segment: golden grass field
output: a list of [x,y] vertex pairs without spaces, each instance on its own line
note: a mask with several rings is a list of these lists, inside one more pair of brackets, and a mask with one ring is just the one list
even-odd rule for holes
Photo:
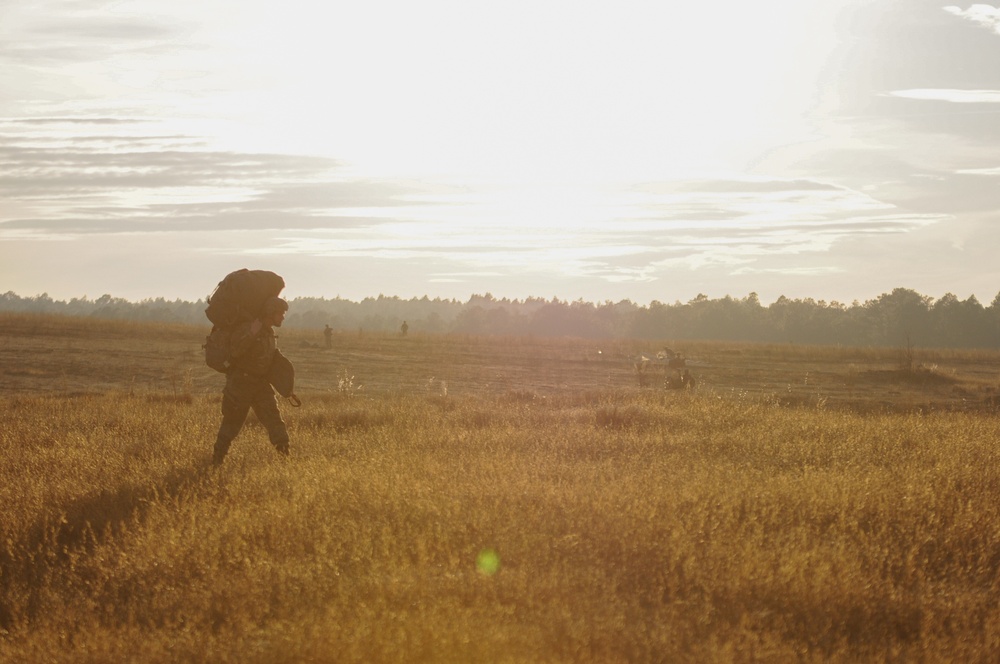
[[[1000,476],[998,469],[1000,354],[988,352],[531,339],[340,334],[327,351],[320,332],[281,330],[279,345],[297,367],[301,409],[281,405],[292,439],[291,459],[280,459],[252,419],[220,469],[207,465],[218,424],[222,377],[203,366],[200,347],[208,328],[0,314],[0,662],[644,662],[995,661],[1000,648]],[[684,352],[698,383],[695,390],[663,390],[661,379],[637,375],[633,360],[666,346]]]

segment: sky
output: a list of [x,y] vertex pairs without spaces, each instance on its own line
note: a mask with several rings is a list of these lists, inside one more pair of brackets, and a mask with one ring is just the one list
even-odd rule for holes
[[0,0],[0,291],[26,296],[203,299],[226,273],[244,266],[283,274],[287,297],[438,297],[465,300],[472,295],[669,303],[756,293],[765,305],[782,296],[851,304],[904,286],[936,299],[950,292],[989,304],[1000,289],[1000,6],[920,0],[523,1],[429,0],[304,1],[214,0]]

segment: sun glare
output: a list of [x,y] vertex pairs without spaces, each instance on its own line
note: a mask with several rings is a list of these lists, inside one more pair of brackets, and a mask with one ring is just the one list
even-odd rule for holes
[[[789,0],[772,0],[766,8],[733,2],[667,8],[659,3],[630,2],[604,7],[569,4],[503,4],[487,9],[462,3],[359,3],[333,11],[322,21],[302,21],[294,12],[279,14],[256,8],[254,28],[245,30],[262,41],[240,45],[261,68],[266,87],[250,95],[235,95],[218,103],[246,124],[242,139],[252,144],[341,158],[354,171],[407,176],[445,176],[454,180],[553,183],[589,183],[667,177],[744,164],[776,139],[795,140],[804,129],[791,121],[803,113],[810,95],[791,79],[804,58],[793,50],[801,46],[807,12]],[[268,63],[261,63],[260,44],[268,44]]]

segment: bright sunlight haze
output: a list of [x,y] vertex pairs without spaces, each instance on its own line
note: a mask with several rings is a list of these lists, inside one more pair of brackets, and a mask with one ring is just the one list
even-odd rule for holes
[[997,199],[1000,75],[984,65],[1000,55],[1000,8],[981,4],[841,0],[686,3],[632,2],[466,2],[274,3],[210,0],[194,5],[160,0],[43,2],[0,9],[0,152],[0,277],[3,289],[25,295],[202,298],[226,272],[244,266],[277,271],[286,277],[289,295],[361,298],[375,294],[465,298],[474,293],[649,302],[757,293],[766,303],[782,295],[851,302],[905,286],[937,298],[949,291],[989,302],[996,293]]

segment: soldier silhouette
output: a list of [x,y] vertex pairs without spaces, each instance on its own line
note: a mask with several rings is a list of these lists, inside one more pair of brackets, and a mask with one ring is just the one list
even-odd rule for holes
[[278,352],[273,327],[281,327],[289,306],[286,301],[278,297],[272,297],[265,302],[263,317],[239,325],[232,335],[232,365],[226,375],[226,384],[223,391],[222,410],[223,417],[214,447],[213,463],[217,465],[222,463],[232,442],[240,432],[251,409],[267,430],[270,442],[282,456],[289,455],[289,436],[284,422],[281,417],[268,375],[273,360]]

